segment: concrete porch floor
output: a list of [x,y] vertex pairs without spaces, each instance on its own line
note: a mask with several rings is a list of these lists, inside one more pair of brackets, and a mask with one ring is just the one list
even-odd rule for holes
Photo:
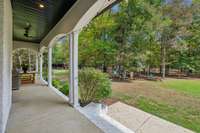
[[8,122],[6,133],[101,133],[103,132],[76,110],[68,105],[68,103],[42,83],[38,83],[31,85],[25,85],[20,88],[20,90],[13,91],[13,103],[10,115]]

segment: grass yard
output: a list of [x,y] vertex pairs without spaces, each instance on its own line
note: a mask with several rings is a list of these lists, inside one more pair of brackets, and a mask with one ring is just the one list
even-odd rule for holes
[[[190,129],[196,132],[200,133],[200,80],[196,79],[167,79],[161,82],[139,80],[135,80],[131,82],[112,82],[112,87],[113,93],[112,91],[111,101],[119,100],[123,102],[155,115],[162,118],[177,124]],[[65,70],[53,70],[53,79],[57,79],[61,81],[66,81],[68,78],[68,72]]]
[[163,84],[164,89],[165,88],[174,89],[181,92],[188,93],[189,95],[198,96],[200,97],[200,80],[190,80],[184,79],[186,80],[182,79],[180,80],[174,79],[168,79],[170,80],[166,80]]
[[68,70],[62,69],[53,69],[53,80],[67,81],[68,80],[68,76],[69,76]]
[[200,133],[200,80],[190,79],[185,80],[183,79],[167,79],[161,82],[147,81],[139,81],[137,80],[130,83],[126,82],[113,82],[112,87],[113,92],[111,98],[115,100],[119,100],[133,106],[150,113],[187,128]]

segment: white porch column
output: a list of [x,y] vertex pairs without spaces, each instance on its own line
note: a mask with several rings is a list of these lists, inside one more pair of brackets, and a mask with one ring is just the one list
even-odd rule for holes
[[28,63],[29,61],[28,71],[31,71],[31,51],[32,50],[28,49]]
[[38,74],[38,62],[39,64],[38,59],[38,53],[36,53],[36,60],[35,64],[36,62],[35,66],[36,64],[35,68],[36,66],[35,72],[36,70],[36,74]]
[[70,33],[69,37],[69,41],[70,47],[69,46],[70,53],[69,51],[70,55],[70,89],[69,93],[70,103],[75,107],[79,105],[78,99],[79,101],[78,92],[78,36],[79,32],[78,31],[74,31],[76,32]]
[[42,71],[43,65],[43,53],[41,51],[40,56],[40,80],[43,80],[42,75],[43,69]]
[[73,63],[72,60],[73,60],[72,57],[73,41],[73,35],[71,34],[69,34],[69,72],[70,70],[69,77],[69,88],[70,86],[69,91],[69,100],[70,104],[73,104],[73,80],[72,73],[73,75],[72,69],[73,65],[71,64]]
[[52,49],[50,46],[48,49],[48,86],[51,87],[52,85]]

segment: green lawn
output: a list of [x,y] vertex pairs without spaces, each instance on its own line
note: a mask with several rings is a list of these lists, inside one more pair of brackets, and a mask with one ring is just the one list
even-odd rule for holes
[[175,89],[175,90],[183,92],[189,94],[189,95],[198,96],[200,97],[200,80],[195,80],[179,79],[172,79],[164,81],[163,85],[162,83],[163,87],[171,89]]
[[200,80],[196,80],[172,79],[168,79],[162,82],[146,81],[134,81],[131,83],[127,83],[113,82],[112,86],[113,92],[111,98],[116,99],[138,108],[146,112],[148,112],[162,118],[192,130],[196,132],[200,133]]
[[68,71],[64,69],[53,69],[53,75],[54,75],[58,78],[60,77],[58,76],[63,76],[68,74]]
[[68,70],[62,69],[53,69],[53,80],[67,81],[68,79],[69,74]]
[[200,131],[200,111],[193,108],[181,108],[173,106],[163,103],[154,101],[147,98],[140,98],[142,99],[138,99],[136,107],[140,108],[141,109],[146,112],[148,112],[162,118],[177,124],[189,129],[190,129],[199,133]]
[[[172,122],[194,131],[200,133],[200,80],[192,79],[167,79],[161,82],[147,81],[143,81],[135,80],[130,83],[124,82],[112,82],[112,88],[113,92],[112,93],[111,99],[118,100],[140,109]],[[67,80],[68,76],[68,72],[65,70],[54,70],[53,74],[55,79],[63,80]]]

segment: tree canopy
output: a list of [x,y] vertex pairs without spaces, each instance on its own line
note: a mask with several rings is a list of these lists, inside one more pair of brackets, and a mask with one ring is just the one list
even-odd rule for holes
[[[99,68],[105,70],[109,67],[117,68],[121,71],[132,71],[136,72],[147,71],[151,72],[151,68],[161,68],[160,72],[164,78],[168,69],[177,69],[181,71],[195,73],[200,72],[200,1],[194,0],[189,3],[182,0],[172,0],[168,1],[162,0],[126,0],[128,1],[123,1],[115,7],[115,10],[111,9],[92,20],[92,21],[88,26],[84,28],[80,35],[79,42],[79,66],[82,67],[89,66]],[[57,62],[62,62],[63,59],[60,56],[62,49],[66,49],[68,47],[62,48],[57,47],[54,52],[58,53],[55,58]],[[64,56],[67,56],[67,52]]]

